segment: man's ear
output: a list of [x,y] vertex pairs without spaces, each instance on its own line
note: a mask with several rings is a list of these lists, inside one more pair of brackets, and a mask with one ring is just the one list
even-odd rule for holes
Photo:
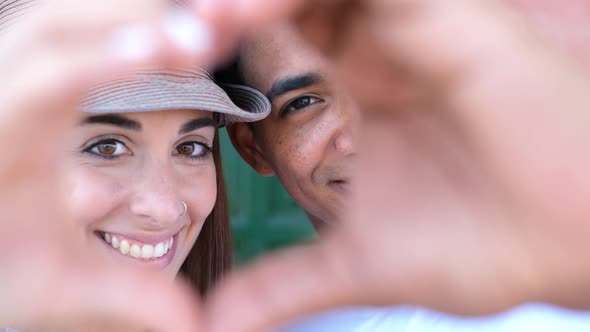
[[270,176],[274,175],[274,171],[266,160],[262,151],[256,142],[253,129],[248,123],[231,123],[233,124],[228,124],[226,128],[233,145],[240,155],[257,173],[263,176]]

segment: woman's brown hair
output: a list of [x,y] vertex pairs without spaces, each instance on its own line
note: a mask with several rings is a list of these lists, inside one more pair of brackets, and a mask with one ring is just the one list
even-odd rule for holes
[[217,180],[217,193],[216,202],[210,215],[207,217],[195,244],[189,253],[181,268],[181,272],[191,283],[198,291],[202,295],[206,295],[207,291],[219,280],[222,275],[230,269],[231,265],[231,240],[227,196],[220,155],[219,138],[219,132],[217,129],[213,145],[213,156],[216,168]]

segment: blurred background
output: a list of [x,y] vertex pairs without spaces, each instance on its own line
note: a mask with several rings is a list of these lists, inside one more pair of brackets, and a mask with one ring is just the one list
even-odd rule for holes
[[238,265],[248,262],[257,256],[267,251],[276,249],[297,242],[312,240],[316,235],[310,222],[305,214],[285,191],[276,177],[262,177],[250,168],[235,151],[225,130],[220,130],[220,136],[223,167],[228,191],[231,217],[234,255],[234,263]]

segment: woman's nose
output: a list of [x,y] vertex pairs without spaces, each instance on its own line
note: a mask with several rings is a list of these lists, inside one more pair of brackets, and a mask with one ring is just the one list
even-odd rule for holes
[[165,228],[177,222],[179,218],[186,212],[186,204],[180,199],[178,190],[171,176],[164,172],[157,172],[159,173],[144,176],[142,180],[130,202],[130,210],[134,215],[142,217],[146,224],[145,226],[151,228]]

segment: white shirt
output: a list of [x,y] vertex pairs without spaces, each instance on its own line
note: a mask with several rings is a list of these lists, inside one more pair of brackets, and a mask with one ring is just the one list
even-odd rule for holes
[[544,332],[590,332],[590,312],[568,310],[548,305],[532,304],[522,306],[502,314],[475,318],[467,318],[443,314],[423,309],[408,307],[396,307],[386,308],[364,307],[346,308],[328,312],[308,319],[296,322],[278,331],[281,332],[423,332]]

